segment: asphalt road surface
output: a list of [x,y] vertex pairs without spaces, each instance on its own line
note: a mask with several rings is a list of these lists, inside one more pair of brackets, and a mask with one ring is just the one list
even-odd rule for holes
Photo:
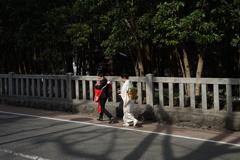
[[96,160],[179,160],[240,160],[240,145],[236,144],[221,143],[219,142],[189,138],[179,136],[159,134],[154,132],[147,132],[130,128],[125,128],[88,123],[72,121],[67,120],[19,114],[12,114],[4,112],[0,112],[0,160]]

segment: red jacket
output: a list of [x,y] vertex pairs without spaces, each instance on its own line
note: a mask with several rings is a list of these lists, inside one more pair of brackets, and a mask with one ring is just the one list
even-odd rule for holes
[[[97,108],[99,113],[101,113],[100,99],[101,93],[102,93],[102,89],[98,89],[94,88],[94,94],[95,92],[94,100],[97,104],[98,102],[98,104]],[[100,85],[100,82],[99,82],[95,85]]]

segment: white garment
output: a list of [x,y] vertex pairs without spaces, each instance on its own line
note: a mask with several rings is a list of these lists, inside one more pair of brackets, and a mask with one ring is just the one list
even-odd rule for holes
[[121,92],[121,97],[123,101],[123,110],[124,114],[123,119],[124,123],[133,122],[135,120],[136,120],[133,115],[132,112],[134,104],[134,100],[131,100],[127,93],[128,89],[132,87],[133,87],[133,85],[131,81],[127,80],[126,80],[122,87]]

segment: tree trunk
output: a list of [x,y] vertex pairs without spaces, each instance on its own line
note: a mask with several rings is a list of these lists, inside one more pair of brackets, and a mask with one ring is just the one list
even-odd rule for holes
[[[201,78],[203,67],[204,60],[203,55],[204,55],[202,51],[198,56],[198,61],[196,73],[196,78]],[[200,96],[200,91],[201,87],[200,84],[196,84],[195,92],[196,96]]]
[[113,72],[114,67],[113,60],[113,56],[111,55],[109,55],[109,70],[108,71],[110,76]]
[[[136,45],[136,53],[137,51],[136,61],[137,63],[136,64],[138,69],[136,73],[136,76],[145,76],[143,61],[141,60],[143,60],[142,55],[142,47],[143,49],[142,43],[137,36],[135,25],[133,18],[132,17],[129,21],[126,19],[125,18],[125,23],[126,25],[130,30],[134,39],[135,39]],[[130,53],[134,54],[133,52]],[[134,57],[133,55],[132,57]]]
[[187,78],[191,78],[191,74],[190,69],[188,57],[186,50],[184,48],[182,49],[183,53],[183,60],[184,64],[185,76]]
[[134,48],[129,48],[130,53],[131,61],[134,67],[136,77],[137,76],[139,76],[138,70],[139,71],[137,62],[136,58],[137,60],[137,55],[133,53],[135,53],[135,48],[133,49]]
[[173,77],[178,77],[178,65],[177,60],[179,56],[179,54],[176,48],[175,48],[171,54],[170,55],[171,67],[170,76]]
[[150,49],[148,44],[145,44],[144,47],[144,49],[146,57],[147,63],[145,63],[146,72],[148,73],[152,73],[152,69],[153,65],[152,57],[150,53]]
[[18,73],[20,74],[24,74],[22,72],[22,65],[21,65],[23,61],[21,54],[21,53],[18,52],[18,49],[16,45],[15,48],[16,61],[17,65],[16,63]]
[[[237,65],[238,71],[237,70],[238,76],[239,79],[240,77],[240,44],[238,44],[238,61]],[[240,94],[240,93],[239,92],[239,94]]]
[[183,62],[179,53],[176,47],[175,46],[174,52],[176,53],[174,53],[177,57],[179,61],[180,66],[182,73],[183,77],[187,77],[186,76],[184,68]]
[[142,59],[142,56],[141,49],[139,45],[137,45],[137,63],[139,71],[139,75],[140,77],[144,77],[145,76],[144,67]]
[[[184,72],[185,76],[183,77],[190,78],[191,78],[191,75],[189,63],[188,56],[184,45],[180,46],[182,47],[183,57],[183,62]],[[190,84],[186,84],[185,86],[186,96],[188,96],[189,98],[190,94]]]
[[72,66],[73,62],[73,57],[69,55],[66,55],[65,59],[66,63],[66,73],[73,73],[73,64]]

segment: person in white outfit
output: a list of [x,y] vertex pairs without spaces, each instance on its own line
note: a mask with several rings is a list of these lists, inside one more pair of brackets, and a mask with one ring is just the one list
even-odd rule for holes
[[137,126],[136,125],[138,122],[139,121],[135,118],[134,118],[132,110],[133,110],[134,103],[134,99],[133,101],[129,96],[127,92],[128,92],[129,88],[133,87],[133,85],[131,81],[129,80],[129,76],[127,74],[123,74],[121,77],[124,83],[122,87],[121,91],[118,91],[122,94],[120,94],[123,101],[123,119],[124,123],[123,126],[129,126],[132,121],[133,125],[133,126]]

